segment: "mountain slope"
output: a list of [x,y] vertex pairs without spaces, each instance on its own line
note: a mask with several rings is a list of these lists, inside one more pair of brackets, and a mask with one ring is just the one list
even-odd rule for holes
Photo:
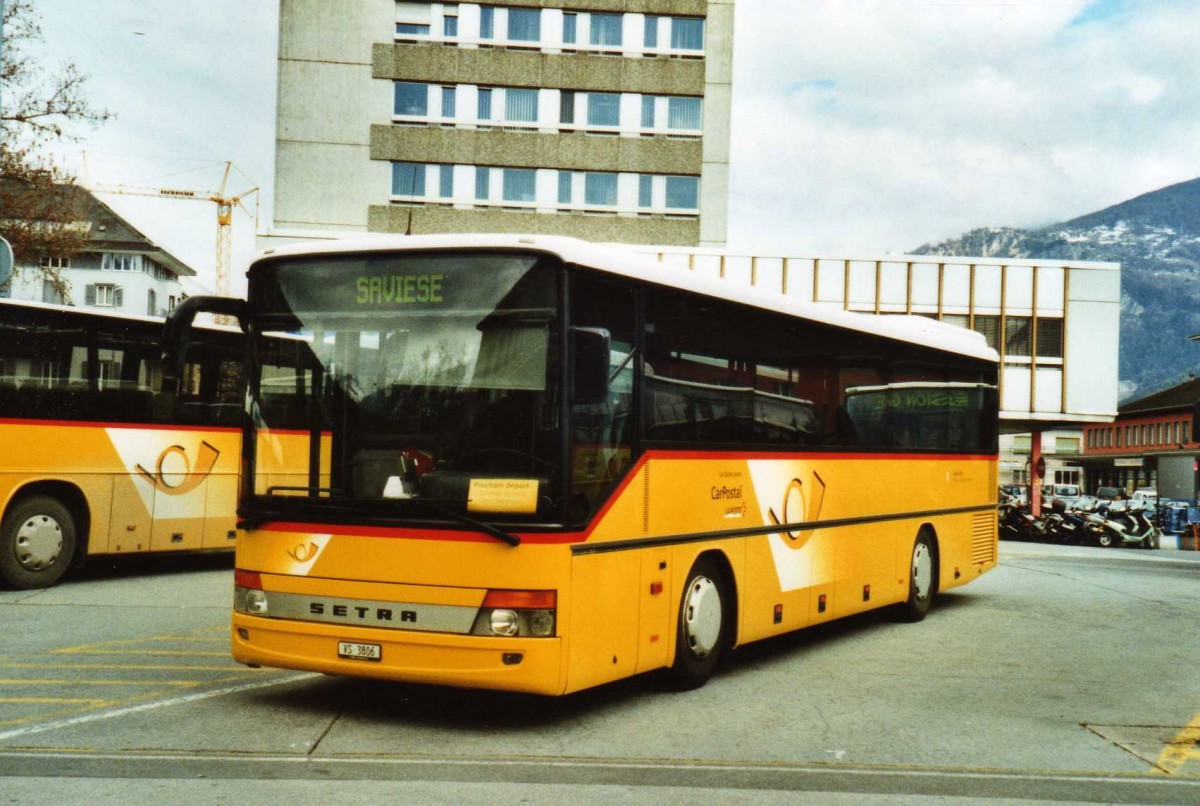
[[1200,179],[1173,185],[1087,215],[1041,229],[985,228],[970,231],[959,238],[919,247],[915,254],[971,255],[1004,257],[1110,261],[1122,263],[1122,277],[1119,374],[1124,395],[1143,394],[1184,379],[1200,365],[1200,346],[1187,341],[1190,335],[1200,333]]

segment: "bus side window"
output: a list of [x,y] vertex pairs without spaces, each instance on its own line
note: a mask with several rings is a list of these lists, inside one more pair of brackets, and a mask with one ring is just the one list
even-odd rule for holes
[[607,400],[603,402],[574,403],[571,408],[571,516],[580,520],[595,511],[632,462],[631,425],[630,421],[634,370],[635,292],[630,288],[576,273],[573,277],[571,326],[604,329],[611,335],[610,378]]

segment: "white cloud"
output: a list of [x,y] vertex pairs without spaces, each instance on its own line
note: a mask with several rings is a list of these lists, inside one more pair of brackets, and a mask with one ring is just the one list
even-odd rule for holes
[[1200,174],[1200,139],[1194,136],[1199,113],[1200,61],[1187,33],[1200,28],[1200,8],[1185,2],[1140,3],[1126,11],[1116,3],[920,1],[812,2],[739,3],[736,31],[731,223],[731,240],[745,247],[768,244],[776,250],[866,253],[911,248],[927,240],[952,236],[971,226],[1049,224]]

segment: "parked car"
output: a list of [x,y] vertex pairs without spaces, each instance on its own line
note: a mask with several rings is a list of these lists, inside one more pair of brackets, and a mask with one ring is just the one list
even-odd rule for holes
[[1046,485],[1042,488],[1043,500],[1043,505],[1048,506],[1056,499],[1061,499],[1069,508],[1082,494],[1082,490],[1079,485],[1073,484],[1053,484],[1051,485]]
[[1111,500],[1129,498],[1123,487],[1098,487],[1094,496],[1101,500],[1107,501]]
[[1025,486],[1017,484],[1003,484],[999,486],[1000,500],[1011,499],[1019,503],[1025,503],[1026,495],[1026,490]]
[[1144,501],[1148,503],[1156,501],[1159,497],[1157,490],[1154,488],[1139,488],[1131,495],[1131,500],[1136,501]]

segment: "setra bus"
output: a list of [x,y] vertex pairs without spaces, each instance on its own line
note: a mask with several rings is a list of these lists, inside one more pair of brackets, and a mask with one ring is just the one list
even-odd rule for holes
[[152,552],[233,549],[240,455],[241,423],[245,394],[242,334],[230,329],[199,328],[184,361],[179,394],[169,400],[160,396],[163,320],[65,306],[0,299],[0,585],[23,589],[47,587],[57,582],[68,567],[95,556]]
[[262,254],[249,268],[249,302],[195,297],[173,315],[168,345],[183,343],[189,316],[218,308],[237,314],[248,334],[248,411],[236,554],[232,654],[239,663],[436,684],[562,694],[660,668],[682,689],[701,685],[735,646],[885,605],[910,620],[923,618],[935,593],[972,581],[997,563],[997,354],[975,333],[917,317],[863,316],[701,278],[613,247],[543,236],[448,235],[381,237],[282,247]]

